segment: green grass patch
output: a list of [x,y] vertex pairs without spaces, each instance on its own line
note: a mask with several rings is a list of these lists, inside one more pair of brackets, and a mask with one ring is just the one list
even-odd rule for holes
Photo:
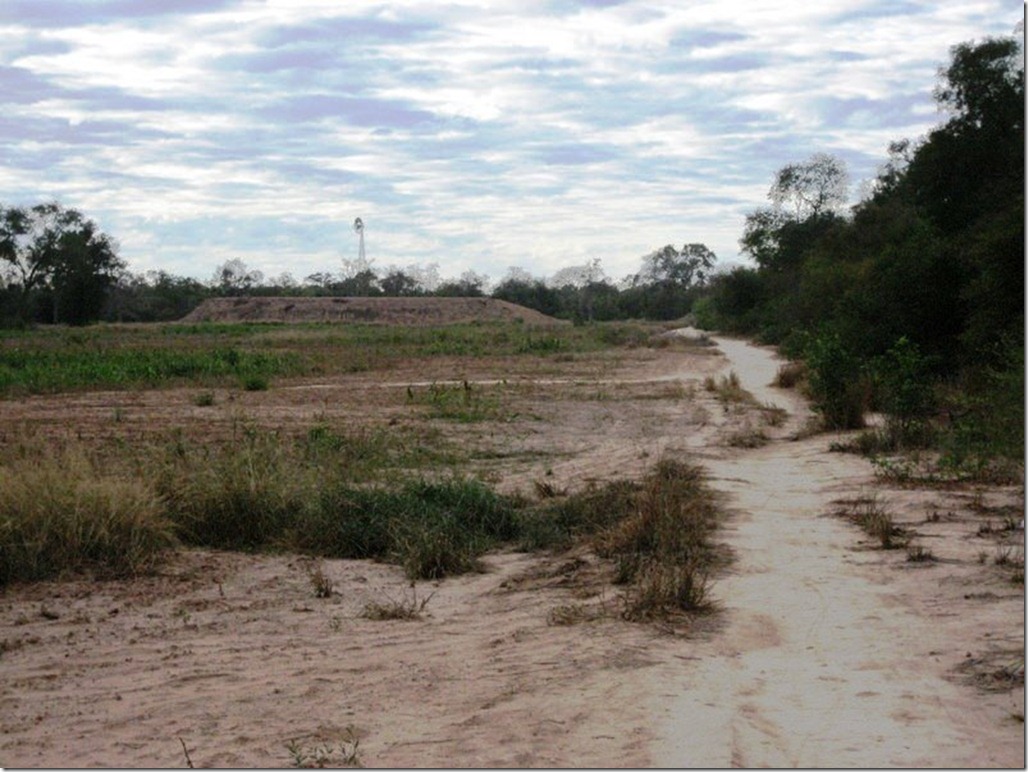
[[388,369],[413,360],[437,357],[564,357],[639,344],[642,327],[610,323],[541,331],[519,325],[486,323],[430,327],[373,325],[283,324],[100,325],[71,329],[56,327],[4,331],[0,338],[0,396],[88,390],[191,385],[205,386],[238,384],[245,387],[277,378],[339,374]]

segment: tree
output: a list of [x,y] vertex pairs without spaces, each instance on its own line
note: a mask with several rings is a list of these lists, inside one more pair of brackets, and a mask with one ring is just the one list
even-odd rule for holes
[[99,317],[108,290],[117,280],[126,265],[117,255],[117,243],[75,209],[68,209],[55,202],[30,207],[0,207],[0,254],[8,290],[17,290],[16,314],[26,322],[34,317],[37,311],[47,307],[51,321],[83,324]]
[[473,271],[469,270],[463,273],[459,279],[442,282],[436,288],[433,294],[440,297],[484,297],[484,290],[489,278],[483,274],[478,274]]
[[643,257],[641,269],[633,280],[635,284],[653,284],[672,285],[681,289],[687,289],[695,286],[703,286],[716,261],[716,254],[705,245],[700,243],[685,244],[680,251],[669,244]]
[[261,284],[263,280],[263,273],[258,270],[252,270],[240,258],[234,258],[227,261],[216,269],[212,281],[213,286],[221,295],[228,296],[245,295]]
[[422,294],[421,290],[416,279],[400,269],[394,269],[381,279],[380,284],[382,292],[387,296],[397,297],[402,296],[414,296]]
[[848,195],[848,173],[843,161],[827,153],[815,153],[805,162],[787,165],[778,171],[768,196],[776,210],[782,210],[791,205],[793,218],[800,220],[837,210],[845,205]]

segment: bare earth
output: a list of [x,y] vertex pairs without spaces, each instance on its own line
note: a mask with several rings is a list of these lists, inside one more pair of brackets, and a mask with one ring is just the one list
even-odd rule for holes
[[[768,350],[719,338],[720,351],[672,349],[643,353],[623,367],[552,378],[538,372],[513,383],[508,409],[533,418],[486,426],[446,426],[482,451],[484,474],[504,490],[528,490],[543,479],[558,487],[640,474],[664,454],[694,459],[705,466],[734,511],[722,535],[736,559],[712,587],[722,613],[675,629],[623,622],[615,614],[586,613],[617,606],[617,590],[602,580],[596,558],[585,552],[553,556],[503,552],[487,557],[487,572],[409,587],[397,567],[362,561],[322,561],[336,591],[329,599],[313,596],[306,558],[186,551],[176,555],[158,576],[126,582],[61,582],[9,588],[0,596],[0,766],[167,767],[197,767],[287,767],[305,753],[308,763],[401,767],[1024,767],[1024,590],[994,558],[1005,549],[1023,550],[1023,531],[978,534],[983,524],[1024,508],[1023,488],[933,490],[884,487],[863,458],[826,452],[835,435],[794,439],[808,413],[796,395],[767,387],[779,363]],[[36,428],[74,423],[87,441],[117,404],[129,429],[169,418],[199,426],[227,426],[238,412],[281,423],[344,415],[357,403],[386,420],[403,421],[403,405],[375,396],[411,384],[414,374],[400,373],[387,385],[356,376],[241,395],[213,418],[176,392],[102,394],[21,400],[5,417]],[[882,551],[833,510],[873,491],[939,560],[908,563],[905,550]],[[724,406],[699,386],[705,376],[734,370],[758,400],[786,407],[790,417],[762,448],[742,449],[734,439],[760,423],[760,411]],[[367,603],[426,601],[420,620],[377,621],[360,616]],[[486,384],[494,375],[461,372]]]

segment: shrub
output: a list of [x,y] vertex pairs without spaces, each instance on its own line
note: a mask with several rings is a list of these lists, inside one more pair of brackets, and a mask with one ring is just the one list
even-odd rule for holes
[[889,351],[875,364],[881,388],[880,400],[881,405],[888,415],[887,429],[894,439],[896,445],[902,447],[925,447],[931,443],[932,433],[927,421],[935,407],[934,391],[929,370],[930,361],[920,351],[916,344],[905,337],[901,337]]
[[846,349],[838,335],[830,332],[823,332],[807,342],[805,355],[808,371],[808,382],[815,409],[821,413],[826,429],[861,429],[864,424],[863,416],[868,399],[868,390],[859,358]]

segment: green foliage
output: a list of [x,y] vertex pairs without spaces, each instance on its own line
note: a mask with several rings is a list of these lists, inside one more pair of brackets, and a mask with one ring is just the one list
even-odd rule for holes
[[923,355],[917,345],[905,337],[901,337],[896,343],[875,365],[880,386],[879,404],[888,415],[888,429],[896,439],[897,446],[918,447],[926,445],[931,436],[927,423],[936,406],[929,358]]
[[124,268],[124,262],[118,258],[115,242],[77,210],[64,208],[54,201],[29,208],[0,206],[0,263],[5,263],[10,285],[6,300],[12,307],[7,312],[24,322],[40,320],[80,325],[99,318],[106,294]]
[[[544,331],[511,324],[464,324],[430,327],[372,325],[207,323],[186,325],[101,325],[72,330],[56,327],[0,330],[0,397],[20,394],[51,393],[95,388],[112,389],[172,385],[266,387],[274,378],[386,369],[394,363],[421,358],[460,356],[481,358],[514,356],[543,357],[595,352],[615,346],[646,345],[654,329],[641,324],[611,323],[555,327]],[[440,402],[453,395],[440,394]]]
[[806,347],[805,358],[807,365],[809,389],[817,410],[821,413],[826,429],[848,429],[861,428],[867,400],[867,387],[864,377],[862,362],[847,349],[838,334],[823,330],[819,335],[811,337]]

